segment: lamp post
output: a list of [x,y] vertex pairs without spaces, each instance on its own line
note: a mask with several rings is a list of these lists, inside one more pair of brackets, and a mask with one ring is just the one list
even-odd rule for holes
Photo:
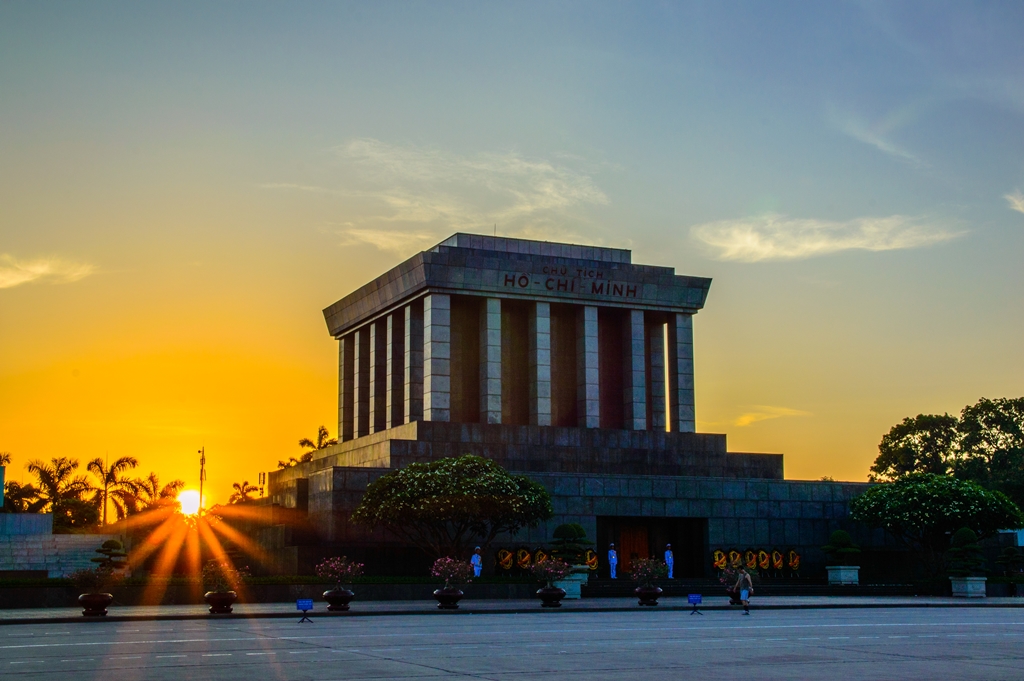
[[201,514],[203,507],[203,483],[206,478],[205,465],[206,461],[205,452],[205,446],[199,450],[200,458],[199,494],[199,507],[198,514]]

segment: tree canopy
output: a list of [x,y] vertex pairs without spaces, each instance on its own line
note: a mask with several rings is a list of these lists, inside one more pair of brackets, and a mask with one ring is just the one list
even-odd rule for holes
[[981,399],[975,404],[964,407],[960,416],[919,414],[892,427],[879,443],[879,454],[870,470],[870,478],[874,481],[890,481],[918,473],[945,475],[975,482],[990,489],[1004,492],[1019,506],[1024,506],[1024,397],[1020,398]]
[[353,521],[372,527],[382,527],[434,557],[465,555],[475,543],[486,546],[502,533],[514,534],[524,527],[533,527],[553,514],[550,497],[544,487],[524,476],[510,474],[494,461],[472,454],[424,463],[414,463],[403,469],[386,474],[370,484],[352,516]]
[[883,528],[914,550],[920,551],[933,571],[937,571],[941,563],[941,554],[949,546],[949,537],[961,527],[968,527],[981,537],[992,536],[998,529],[1014,529],[1024,527],[1024,513],[1005,495],[996,491],[991,491],[973,482],[927,473],[906,475],[893,482],[875,486],[850,502],[850,513],[852,518],[872,526]]

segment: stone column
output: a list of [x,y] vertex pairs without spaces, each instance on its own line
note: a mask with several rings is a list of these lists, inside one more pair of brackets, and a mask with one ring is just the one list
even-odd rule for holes
[[409,423],[423,419],[423,381],[424,375],[423,352],[423,313],[422,300],[417,300],[404,307],[404,332],[405,336],[404,349],[404,422]]
[[550,303],[538,302],[533,304],[529,319],[529,375],[530,425],[550,426],[552,422],[551,349],[551,332]]
[[449,421],[451,404],[450,355],[451,300],[448,294],[427,294],[423,300],[423,363],[424,367],[423,382],[423,418],[427,421]]
[[596,306],[580,306],[577,310],[577,405],[578,427],[595,428],[600,427],[599,358],[598,349],[598,311]]
[[502,420],[501,313],[501,300],[497,298],[486,298],[481,310],[480,331],[480,422],[486,424],[500,424]]
[[370,326],[365,326],[355,331],[354,356],[354,425],[355,437],[361,437],[370,434],[370,390],[371,374],[370,351]]
[[647,364],[648,398],[647,408],[649,429],[653,431],[666,431],[665,350],[665,324],[656,318],[648,321],[647,330]]
[[387,369],[386,362],[387,330],[386,320],[380,320],[370,324],[370,364],[371,368],[370,387],[370,422],[371,432],[375,433],[383,430],[387,427],[386,400]]
[[390,428],[404,424],[404,389],[405,385],[404,374],[405,351],[404,353],[405,333],[404,329],[405,315],[403,309],[387,315],[386,374],[386,427]]
[[339,338],[339,404],[338,435],[339,441],[348,441],[354,438],[354,358],[355,346],[353,333]]
[[623,356],[624,363],[623,370],[624,428],[630,430],[647,430],[645,338],[644,312],[640,310],[628,310],[623,327]]
[[668,328],[669,332],[669,384],[668,388],[669,400],[669,429],[673,432],[695,432],[695,408],[694,396],[692,315],[680,313],[670,315]]

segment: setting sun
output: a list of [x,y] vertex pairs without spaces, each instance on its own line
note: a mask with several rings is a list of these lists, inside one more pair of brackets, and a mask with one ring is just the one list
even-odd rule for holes
[[198,491],[194,490],[184,490],[176,497],[181,507],[181,513],[185,515],[194,515],[198,513],[200,509],[200,496]]

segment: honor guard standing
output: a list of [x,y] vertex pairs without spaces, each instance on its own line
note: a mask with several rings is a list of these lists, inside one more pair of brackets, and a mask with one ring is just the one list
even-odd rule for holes
[[616,573],[618,558],[614,543],[609,544],[608,557],[608,561],[610,572],[610,579],[617,579]]
[[474,577],[480,577],[482,569],[482,562],[481,549],[478,545],[474,550],[474,554],[471,558],[470,563],[472,565],[474,573]]
[[674,579],[674,556],[671,544],[666,544],[666,549],[664,553],[664,557],[668,570],[668,579]]

